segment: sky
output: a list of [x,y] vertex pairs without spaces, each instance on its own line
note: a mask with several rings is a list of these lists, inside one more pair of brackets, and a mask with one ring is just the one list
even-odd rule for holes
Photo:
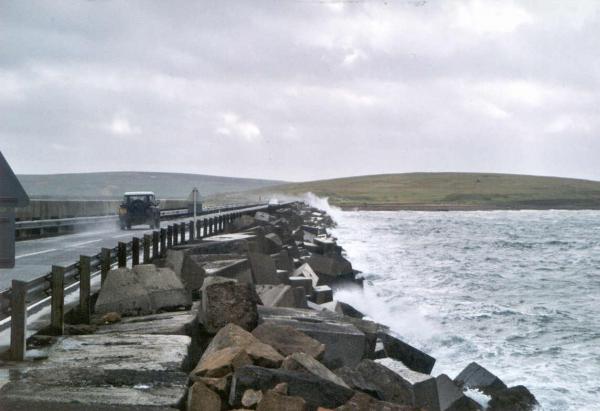
[[401,0],[371,1],[254,0],[250,1],[110,1],[0,1],[0,149],[17,174],[111,171],[165,171],[300,181],[356,175],[426,171],[496,172],[562,176],[600,180],[600,1],[484,1],[480,0],[448,1]]

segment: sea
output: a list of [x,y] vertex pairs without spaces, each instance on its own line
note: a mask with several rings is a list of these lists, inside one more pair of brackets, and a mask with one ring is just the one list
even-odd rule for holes
[[541,409],[549,411],[600,410],[600,211],[508,211],[434,212],[400,211],[393,212],[341,211],[313,198],[312,204],[328,211],[339,224],[332,231],[355,268],[361,271],[365,279],[364,290],[349,289],[336,292],[335,298],[351,304],[374,320],[387,325],[408,343],[428,353],[437,359],[432,375],[444,373],[453,378],[470,362],[475,361],[497,375],[509,386],[526,385],[541,403]]

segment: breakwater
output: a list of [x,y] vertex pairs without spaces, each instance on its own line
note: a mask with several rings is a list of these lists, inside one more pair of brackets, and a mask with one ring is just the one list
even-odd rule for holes
[[478,389],[490,395],[489,410],[530,410],[535,401],[525,387],[509,387],[479,364],[465,364],[465,370],[454,378],[430,375],[436,359],[398,338],[388,327],[370,320],[352,306],[334,300],[336,290],[362,286],[362,281],[336,240],[327,234],[334,221],[321,211],[296,202],[268,212],[240,216],[225,228],[226,233],[173,246],[162,259],[128,268],[110,270],[94,302],[93,324],[78,324],[76,313],[68,317],[67,336],[55,337],[42,332],[30,339],[29,346],[39,353],[35,362],[1,364],[9,376],[0,389],[0,410],[23,409],[100,410],[162,410],[169,409],[208,410],[248,409],[269,410],[304,410],[329,409],[352,410],[476,410],[482,407],[464,393],[464,389]]

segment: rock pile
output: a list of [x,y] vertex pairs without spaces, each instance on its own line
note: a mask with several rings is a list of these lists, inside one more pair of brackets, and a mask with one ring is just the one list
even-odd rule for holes
[[[469,364],[454,380],[445,375],[431,376],[436,359],[400,339],[385,326],[371,321],[351,306],[333,299],[335,288],[342,286],[361,286],[362,282],[334,238],[326,232],[334,223],[325,213],[300,203],[293,203],[237,219],[229,228],[229,233],[192,241],[169,250],[163,262],[110,271],[97,301],[98,333],[108,341],[137,338],[168,342],[155,336],[180,338],[180,346],[188,345],[188,358],[174,362],[179,371],[188,372],[187,387],[183,386],[178,373],[169,369],[177,378],[168,384],[170,396],[155,407],[149,402],[128,409],[144,410],[165,409],[165,404],[190,411],[252,410],[267,411],[313,411],[317,410],[362,411],[378,410],[401,411],[460,411],[483,410],[482,406],[464,394],[466,389],[477,389],[490,396],[490,411],[531,410],[537,403],[525,386],[508,387],[497,377],[476,363]],[[159,314],[163,311],[190,308],[194,297],[195,301],[190,311]],[[101,319],[107,312],[115,312],[110,323]],[[181,393],[179,401],[172,401],[174,391]],[[135,365],[135,356],[127,361]]]

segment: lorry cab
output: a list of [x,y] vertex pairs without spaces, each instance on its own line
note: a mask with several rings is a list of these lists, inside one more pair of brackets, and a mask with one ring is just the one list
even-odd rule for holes
[[148,224],[152,229],[160,227],[160,215],[159,202],[153,192],[147,191],[142,191],[138,192],[128,192],[124,193],[123,199],[119,209],[119,221],[121,229],[131,229],[132,225]]

